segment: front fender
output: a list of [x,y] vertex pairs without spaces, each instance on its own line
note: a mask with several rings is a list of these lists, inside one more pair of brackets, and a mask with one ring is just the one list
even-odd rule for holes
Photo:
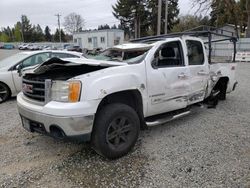
[[89,83],[90,84],[85,85],[85,88],[83,88],[84,95],[84,99],[89,100],[94,100],[101,99],[105,97],[110,94],[117,92],[128,90],[138,89],[141,93],[143,97],[144,93],[145,83],[139,79],[138,75],[132,74],[127,74],[117,73],[119,74],[114,74],[101,77],[98,78]]

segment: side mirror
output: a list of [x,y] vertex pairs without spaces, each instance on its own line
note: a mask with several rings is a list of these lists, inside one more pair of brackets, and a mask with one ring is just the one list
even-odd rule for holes
[[158,57],[154,57],[154,58],[151,63],[152,67],[155,69],[159,68],[157,67]]
[[159,58],[160,56],[160,50],[157,50],[154,55],[154,59],[152,60],[151,64],[154,69],[155,69],[159,68],[157,67]]
[[20,64],[16,66],[17,72],[19,75],[20,77],[21,75],[21,71],[23,67],[23,64],[21,62]]

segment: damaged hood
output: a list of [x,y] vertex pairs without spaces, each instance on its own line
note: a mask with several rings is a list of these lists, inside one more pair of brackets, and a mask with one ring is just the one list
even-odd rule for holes
[[[63,59],[55,58],[51,58],[40,65],[34,69],[33,70],[32,72],[36,74],[41,74],[46,72],[47,71],[52,69],[65,67],[85,65],[93,66],[104,67],[118,66],[127,65],[127,63],[110,61],[96,60],[89,59],[73,58],[67,58]],[[29,73],[31,72],[29,71],[28,71]]]

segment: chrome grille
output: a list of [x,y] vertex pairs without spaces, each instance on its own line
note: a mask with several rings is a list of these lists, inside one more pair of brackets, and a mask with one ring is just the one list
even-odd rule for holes
[[24,95],[29,98],[40,101],[44,102],[45,100],[45,80],[41,80],[35,79],[31,80],[31,79],[28,80],[23,78],[22,90]]

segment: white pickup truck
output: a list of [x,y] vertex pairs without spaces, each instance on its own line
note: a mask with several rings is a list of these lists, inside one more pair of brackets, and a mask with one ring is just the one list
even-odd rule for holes
[[158,125],[188,114],[192,105],[199,103],[217,93],[219,98],[225,100],[226,94],[234,90],[237,83],[235,77],[236,63],[227,63],[209,64],[205,47],[201,39],[190,36],[181,36],[179,37],[170,37],[153,42],[148,50],[140,56],[122,62],[84,59],[70,59],[64,60],[52,59],[44,63],[32,73],[26,74],[23,78],[23,91],[17,96],[18,108],[24,128],[32,132],[37,132],[59,138],[72,138],[90,142],[96,152],[110,159],[118,158],[129,152],[136,142],[141,128]]

